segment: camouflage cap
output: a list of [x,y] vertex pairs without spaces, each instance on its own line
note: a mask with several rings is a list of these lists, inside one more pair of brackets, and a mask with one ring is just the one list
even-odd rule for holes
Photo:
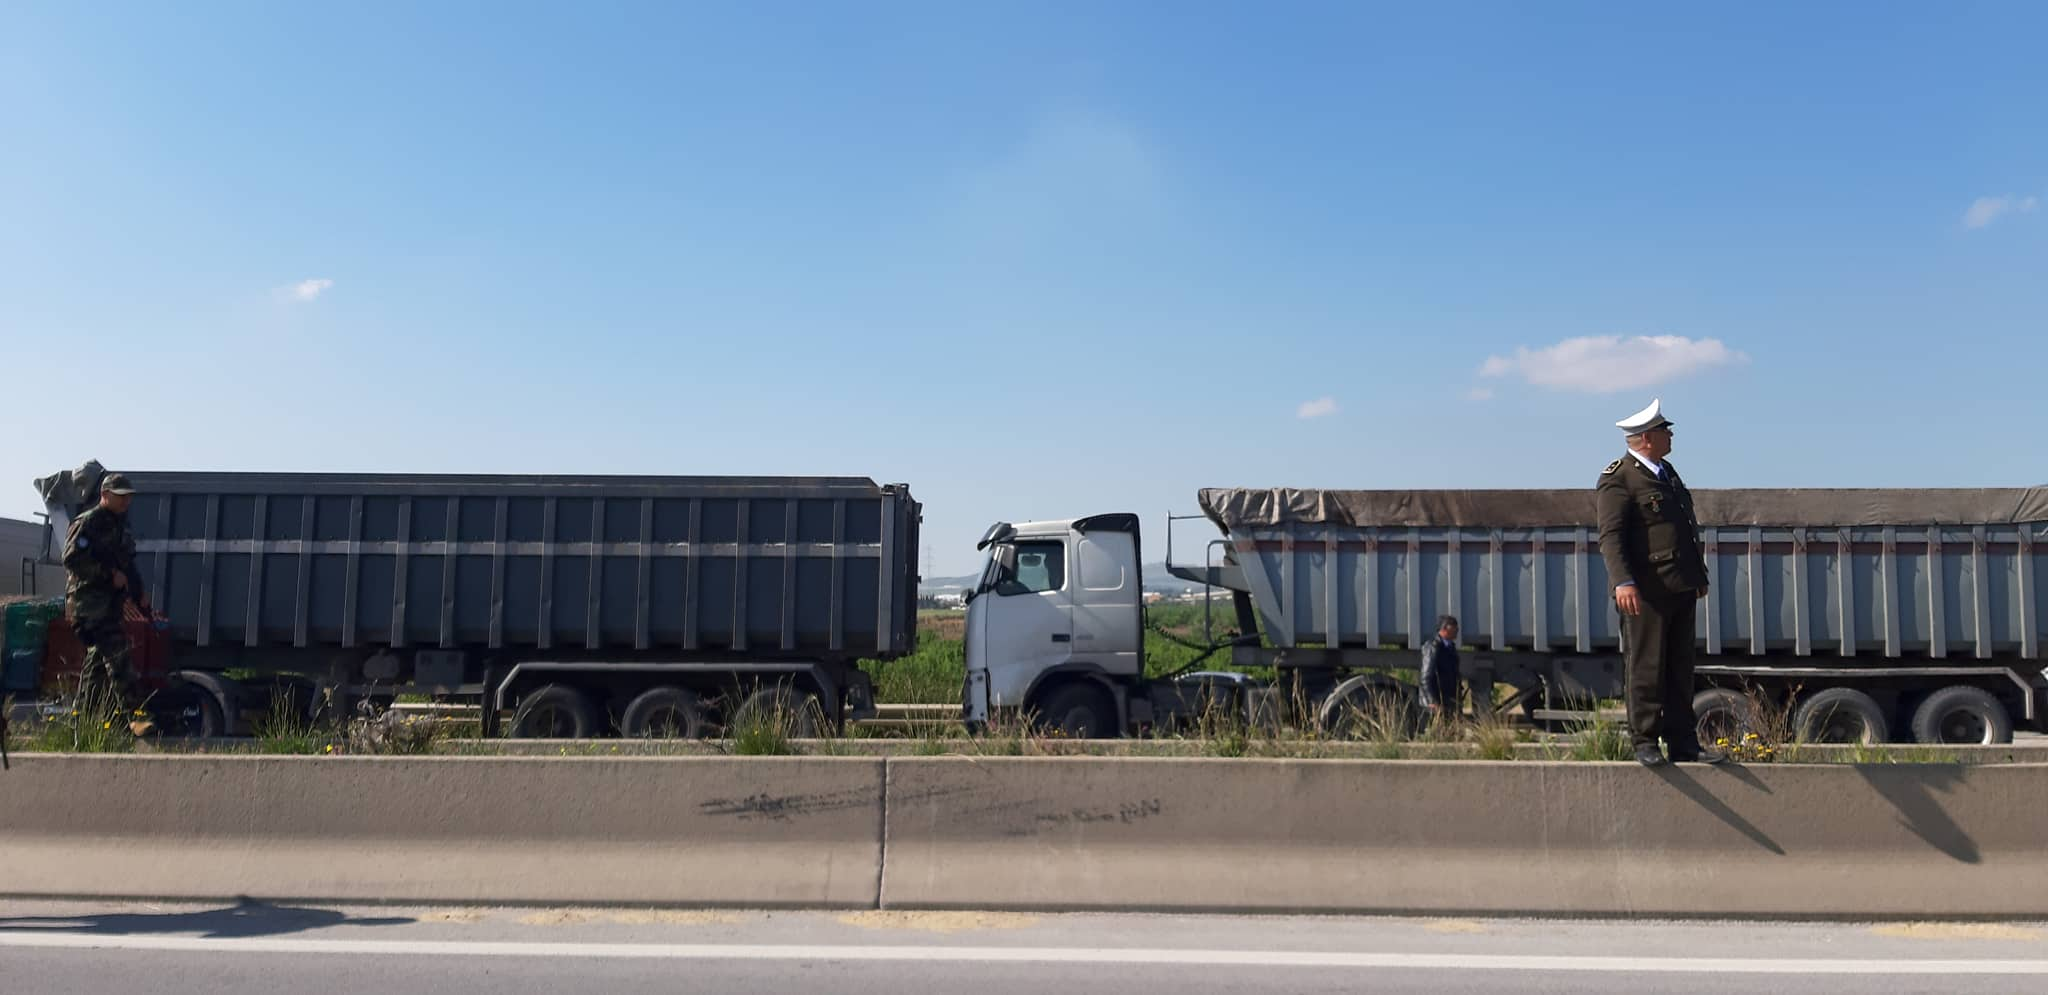
[[137,493],[124,474],[116,473],[109,473],[102,480],[100,488],[102,494],[130,495]]

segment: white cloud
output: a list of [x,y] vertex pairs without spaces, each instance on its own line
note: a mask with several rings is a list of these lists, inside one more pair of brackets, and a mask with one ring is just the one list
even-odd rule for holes
[[299,302],[313,302],[334,285],[333,279],[315,278],[301,281],[280,289],[280,295]]
[[1490,400],[1494,395],[1492,388],[1480,387],[1476,387],[1467,391],[1465,395],[1466,399],[1477,402],[1482,402]]
[[1519,376],[1530,384],[1557,389],[1597,393],[1612,393],[1654,385],[1718,367],[1748,362],[1747,355],[1730,349],[1717,339],[1695,340],[1680,336],[1603,336],[1571,338],[1541,349],[1518,348],[1513,356],[1490,356],[1479,371],[1485,377]]
[[1980,197],[1972,203],[1963,216],[1963,224],[1969,229],[1978,229],[1988,226],[2004,215],[2016,213],[2032,213],[2039,208],[2039,199],[2034,196],[2019,197],[2012,195],[1993,197]]
[[1334,398],[1328,396],[1302,403],[1297,410],[1297,417],[1303,419],[1313,419],[1325,417],[1335,414],[1338,410],[1338,405]]

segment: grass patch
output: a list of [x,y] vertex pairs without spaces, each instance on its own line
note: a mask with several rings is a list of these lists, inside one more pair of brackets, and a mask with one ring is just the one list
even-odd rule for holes
[[1632,737],[1623,726],[1596,714],[1595,718],[1570,720],[1567,724],[1567,732],[1572,737],[1568,758],[1584,762],[1607,762],[1632,760],[1634,755]]
[[795,740],[815,736],[828,725],[815,696],[799,692],[789,685],[782,684],[753,693],[730,713],[726,731],[732,754],[740,756],[786,756],[800,753]]
[[1476,744],[1479,758],[1486,760],[1516,760],[1516,744],[1520,741],[1522,731],[1517,729],[1507,720],[1496,713],[1489,711],[1472,724],[1471,735]]
[[125,753],[134,751],[135,738],[128,723],[145,717],[145,713],[139,709],[130,714],[118,692],[107,681],[86,681],[71,695],[70,708],[50,717],[39,726],[26,744],[27,750],[39,752],[84,753]]
[[889,661],[863,660],[859,664],[874,683],[877,701],[895,704],[957,704],[961,699],[965,677],[964,644],[959,637],[945,638],[937,635],[921,619],[919,640],[915,652],[908,656]]
[[310,707],[301,706],[292,690],[281,690],[271,695],[266,713],[254,722],[251,729],[260,753],[287,755],[318,755],[336,752],[338,737],[333,730],[324,728],[313,720]]

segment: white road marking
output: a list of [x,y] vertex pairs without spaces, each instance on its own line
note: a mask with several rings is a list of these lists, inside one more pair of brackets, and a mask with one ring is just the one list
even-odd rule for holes
[[1247,967],[1370,968],[1564,972],[1697,973],[1804,975],[2048,975],[2048,959],[1843,959],[1602,957],[1138,948],[968,947],[921,945],[823,945],[603,943],[314,939],[269,937],[233,938],[81,934],[42,931],[0,934],[0,948],[151,951],[177,953],[355,955],[454,957],[873,962],[924,961],[995,963],[1073,963]]

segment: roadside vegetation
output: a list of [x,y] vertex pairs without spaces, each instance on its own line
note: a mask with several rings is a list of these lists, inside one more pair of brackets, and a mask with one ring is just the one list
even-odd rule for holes
[[[252,724],[250,739],[199,743],[133,733],[118,703],[88,688],[67,708],[16,725],[11,743],[16,752],[211,752],[309,756],[430,754],[592,756],[652,755],[811,756],[1142,756],[1231,758],[1532,760],[1602,762],[1630,761],[1632,751],[1615,702],[1598,702],[1594,717],[1545,732],[1502,714],[1433,722],[1414,706],[1410,692],[1373,694],[1324,716],[1303,701],[1278,702],[1270,714],[1247,715],[1239,702],[1208,702],[1193,727],[1131,740],[1070,740],[1039,728],[1028,715],[1006,715],[972,736],[946,708],[851,725],[842,736],[820,736],[827,724],[809,697],[756,694],[713,739],[479,740],[477,720],[360,704],[340,719],[328,702],[299,701],[300,692],[282,687]],[[1815,746],[1798,742],[1789,710],[1782,703],[1751,693],[1739,724],[1717,740],[1739,763],[1960,763],[1985,757],[1965,751],[1913,745]],[[862,661],[882,702],[892,705],[957,706],[964,678],[964,612],[936,610],[921,612],[918,650],[894,662]],[[1148,608],[1148,676],[1159,677],[1190,669],[1230,671],[1227,651],[1204,655],[1203,605],[1181,603]],[[1237,636],[1227,604],[1211,607],[1209,634],[1220,643]],[[1412,674],[1386,674],[1398,684],[1412,684]],[[1270,681],[1272,673],[1253,670],[1248,675]]]

